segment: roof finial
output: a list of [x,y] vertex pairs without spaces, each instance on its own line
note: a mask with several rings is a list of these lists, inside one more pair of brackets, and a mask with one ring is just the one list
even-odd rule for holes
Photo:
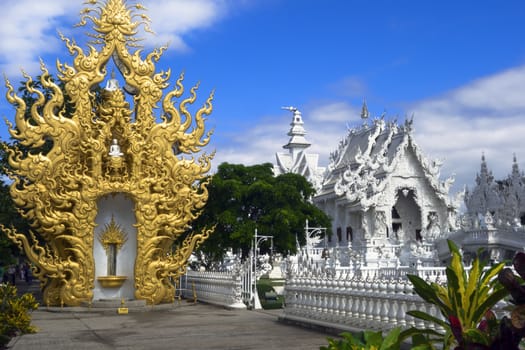
[[281,108],[281,109],[286,110],[293,112],[297,111],[298,109],[296,107],[290,106],[284,106],[282,107]]
[[363,101],[361,113],[361,118],[365,124],[369,116],[369,113],[366,102],[366,99],[363,99]]

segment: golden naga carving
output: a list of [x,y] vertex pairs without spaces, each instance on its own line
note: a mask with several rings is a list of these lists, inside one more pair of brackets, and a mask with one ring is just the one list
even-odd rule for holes
[[[12,84],[6,79],[7,99],[16,109],[15,126],[8,123],[10,135],[30,152],[8,148],[12,182],[10,192],[15,204],[33,229],[29,237],[10,228],[2,227],[9,237],[21,247],[36,267],[35,274],[42,283],[45,301],[51,305],[79,305],[92,300],[95,276],[93,251],[98,199],[109,194],[123,193],[133,200],[137,234],[137,246],[134,274],[135,297],[154,304],[172,301],[174,289],[171,279],[183,275],[191,252],[210,235],[212,228],[201,233],[189,232],[189,223],[198,216],[208,197],[207,182],[200,182],[210,169],[213,156],[200,151],[209,142],[211,131],[205,132],[205,116],[212,112],[213,91],[202,107],[192,115],[188,109],[196,100],[197,85],[190,89],[190,95],[176,106],[174,101],[183,95],[183,73],[177,80],[174,88],[164,93],[169,85],[170,71],[155,73],[155,65],[165,48],[156,49],[142,59],[136,36],[139,25],[149,30],[147,16],[135,13],[144,9],[141,5],[128,5],[123,0],[89,1],[93,7],[82,11],[80,27],[91,21],[95,32],[87,52],[70,40],[61,36],[74,60],[72,65],[57,63],[62,88],[54,82],[45,66],[41,64],[40,84],[51,93],[45,94],[34,87],[32,78],[26,75],[26,89],[37,98],[31,107],[15,93]],[[107,63],[111,58],[126,82],[123,90],[113,78],[99,96],[93,91],[107,78]],[[153,112],[163,106],[159,120]],[[181,242],[173,253],[172,248],[175,241]],[[48,151],[43,151],[43,145],[50,146]],[[199,152],[197,159],[191,155]]]

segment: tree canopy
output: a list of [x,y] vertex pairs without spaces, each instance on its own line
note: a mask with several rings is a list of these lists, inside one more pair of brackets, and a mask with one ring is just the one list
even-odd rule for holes
[[[15,206],[9,192],[9,185],[5,183],[6,175],[5,169],[8,167],[7,160],[7,155],[5,150],[6,144],[2,141],[3,145],[0,145],[0,177],[3,177],[0,181],[0,223],[7,227],[15,227],[18,232],[28,232],[29,227],[26,221],[21,216]],[[7,236],[3,231],[0,231],[0,267],[14,262],[16,256],[20,255],[21,253],[18,248]]]
[[[212,178],[208,187],[209,195],[208,201],[201,215],[193,224],[193,229],[199,230],[212,225],[216,225],[214,233],[208,239],[199,249],[205,256],[208,262],[221,261],[227,249],[231,248],[235,252],[241,251],[244,257],[249,252],[256,228],[259,235],[273,236],[274,252],[286,255],[295,253],[297,240],[303,245],[305,241],[304,232],[305,221],[308,219],[311,225],[330,228],[330,221],[327,215],[309,201],[315,191],[310,183],[301,175],[289,173],[277,176],[273,176],[273,165],[269,163],[250,166],[222,163]],[[262,253],[269,252],[270,244],[260,246]]]

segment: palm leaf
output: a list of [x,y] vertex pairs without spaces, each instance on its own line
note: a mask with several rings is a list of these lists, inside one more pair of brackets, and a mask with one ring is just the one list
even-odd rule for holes
[[479,289],[479,280],[481,275],[482,269],[479,259],[475,258],[473,262],[468,276],[467,287],[463,296],[462,304],[466,309],[464,324],[465,327],[471,327],[471,322],[473,321],[471,315],[477,308],[477,303],[481,293]]
[[447,266],[446,271],[448,292],[448,296],[452,311],[452,315],[453,314],[460,317],[459,313],[464,314],[462,302],[462,297],[464,288],[461,288],[461,284],[459,278],[461,275],[461,273],[457,273],[453,268]]
[[484,273],[482,278],[480,282],[481,285],[489,285],[496,282],[495,278],[504,267],[506,263],[502,262],[492,266]]
[[480,304],[476,308],[472,318],[473,320],[477,320],[476,325],[480,322],[485,313],[490,309],[497,303],[504,298],[509,294],[508,290],[500,287],[494,290],[492,294],[489,296]]

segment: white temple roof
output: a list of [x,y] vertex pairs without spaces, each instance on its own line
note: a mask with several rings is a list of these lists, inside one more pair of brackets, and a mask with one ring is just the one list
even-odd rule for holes
[[439,177],[441,162],[437,161],[429,161],[422,153],[413,139],[412,132],[412,120],[405,121],[404,125],[400,125],[395,121],[386,121],[382,117],[374,119],[370,124],[365,118],[365,123],[360,127],[349,130],[346,136],[340,143],[338,149],[331,153],[329,167],[324,179],[322,188],[317,195],[334,195],[339,196],[345,194],[347,200],[361,202],[361,205],[372,205],[374,196],[382,191],[401,157],[405,156],[404,150],[410,148],[423,169],[424,176],[437,195],[448,205],[452,205],[448,196],[448,192],[453,179],[448,179],[444,182],[440,182]]

